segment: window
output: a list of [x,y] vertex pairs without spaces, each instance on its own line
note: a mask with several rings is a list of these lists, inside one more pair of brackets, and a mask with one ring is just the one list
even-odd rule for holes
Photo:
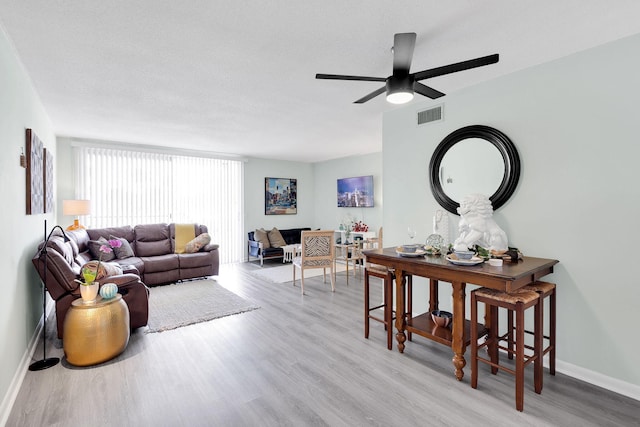
[[221,246],[220,263],[242,262],[244,255],[243,224],[243,161],[234,160],[187,156],[150,152],[140,152],[117,149],[76,146],[74,150],[76,169],[76,198],[91,200],[91,213],[83,222],[92,228],[155,223],[199,223],[207,226],[214,242]]

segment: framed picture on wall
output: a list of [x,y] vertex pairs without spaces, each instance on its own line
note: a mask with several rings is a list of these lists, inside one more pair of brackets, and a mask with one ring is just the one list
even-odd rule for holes
[[45,173],[44,168],[44,149],[43,144],[32,129],[26,129],[26,213],[27,215],[44,213],[44,177]]
[[53,182],[53,156],[50,150],[45,147],[43,156],[44,166],[44,213],[50,213],[54,211]]
[[280,215],[297,214],[297,180],[288,178],[275,178],[265,177],[265,215]]

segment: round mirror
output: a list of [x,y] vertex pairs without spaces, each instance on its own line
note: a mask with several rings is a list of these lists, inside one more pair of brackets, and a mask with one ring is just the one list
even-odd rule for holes
[[507,136],[498,130],[483,125],[473,125],[456,130],[445,138],[434,151],[429,167],[429,174],[431,190],[438,203],[448,211],[457,215],[457,207],[464,196],[474,193],[490,195],[494,211],[502,206],[512,195],[518,183],[520,171],[520,161],[516,148]]

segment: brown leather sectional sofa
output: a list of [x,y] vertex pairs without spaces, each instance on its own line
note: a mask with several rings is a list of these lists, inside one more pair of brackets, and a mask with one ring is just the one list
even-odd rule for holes
[[[47,290],[56,303],[56,313],[58,337],[62,339],[64,317],[73,300],[80,298],[79,284],[74,280],[80,278],[81,267],[94,258],[89,250],[89,241],[114,237],[123,238],[128,241],[134,256],[112,260],[123,266],[123,274],[108,277],[108,282],[115,283],[129,308],[130,316],[130,325],[132,329],[145,326],[148,320],[148,299],[149,291],[146,285],[152,286],[176,282],[189,279],[217,275],[219,270],[219,259],[218,244],[209,244],[194,254],[175,254],[175,228],[173,224],[150,224],[144,225],[84,230],[65,231],[70,241],[65,241],[59,230],[55,231],[48,242],[46,256],[42,255],[42,242],[32,261],[43,282],[46,274]],[[196,236],[208,231],[206,226],[194,224]]]
[[[149,224],[145,225],[127,226],[109,228],[81,230],[72,232],[81,253],[85,253],[89,258],[88,245],[89,240],[95,241],[102,237],[109,240],[112,236],[127,239],[134,253],[133,257],[112,260],[125,267],[132,266],[137,269],[143,282],[148,286],[160,285],[195,278],[218,275],[219,269],[219,245],[210,243],[195,253],[175,254],[175,224]],[[206,226],[195,224],[195,236],[209,232]]]

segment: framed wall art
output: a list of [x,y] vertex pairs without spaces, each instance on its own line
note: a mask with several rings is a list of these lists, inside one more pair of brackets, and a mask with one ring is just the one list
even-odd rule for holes
[[53,154],[45,146],[43,155],[44,165],[44,212],[49,213],[54,211],[53,182]]
[[265,215],[280,215],[297,214],[297,180],[286,178],[275,178],[265,177]]
[[27,215],[44,213],[44,149],[43,144],[32,129],[26,129],[26,213]]

